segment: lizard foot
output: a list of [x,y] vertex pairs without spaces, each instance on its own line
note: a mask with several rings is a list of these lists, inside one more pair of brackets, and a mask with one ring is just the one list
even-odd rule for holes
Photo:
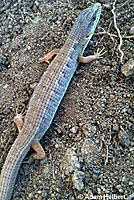
[[24,124],[23,117],[25,113],[26,112],[22,112],[24,111],[24,107],[19,115],[16,108],[16,116],[14,118],[14,120],[13,120],[17,127],[19,132],[20,132],[23,127]]
[[35,152],[31,154],[31,155],[26,158],[25,159],[23,163],[27,163],[30,164],[35,160],[43,160],[46,156],[46,155],[43,148],[40,143],[39,141],[34,141],[31,146],[31,149],[32,147],[35,151]]
[[106,52],[105,50],[104,52],[104,47],[101,51],[97,50],[97,53],[94,55],[83,57],[84,56],[79,56],[78,58],[78,62],[87,63],[88,63],[94,60],[102,58],[102,54],[103,56]]

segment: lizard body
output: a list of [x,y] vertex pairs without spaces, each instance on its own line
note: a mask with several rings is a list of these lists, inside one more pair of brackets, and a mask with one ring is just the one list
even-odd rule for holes
[[65,93],[73,75],[76,70],[79,63],[78,57],[82,55],[86,47],[94,32],[100,16],[101,10],[101,6],[98,2],[92,6],[82,11],[75,23],[69,35],[67,40],[62,48],[56,57],[51,63],[48,67],[47,71],[43,74],[40,81],[35,89],[31,99],[29,105],[27,113],[25,117],[25,122],[23,127],[11,148],[8,154],[5,162],[1,172],[0,183],[0,200],[10,200],[12,195],[15,182],[18,171],[23,160],[27,153],[30,149],[33,144],[40,140],[45,133],[48,129],[53,119],[59,105]]

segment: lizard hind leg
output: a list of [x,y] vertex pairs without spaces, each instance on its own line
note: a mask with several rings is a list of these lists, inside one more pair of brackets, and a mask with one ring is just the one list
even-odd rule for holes
[[[24,159],[26,160],[22,163],[26,163],[30,164],[35,160],[43,160],[45,157],[46,156],[44,150],[39,141],[34,141],[31,146],[31,149],[32,147],[35,151],[35,152],[31,154],[31,155]],[[20,132],[23,127],[24,123],[23,118],[23,114],[18,114],[17,112],[17,114],[14,118],[14,123],[16,124],[19,131]]]
[[45,152],[42,146],[39,141],[35,141],[31,144],[31,148],[33,148],[35,152],[31,154],[31,155],[24,159],[26,160],[22,163],[28,163],[29,164],[33,163],[34,160],[43,160],[46,156]]
[[34,141],[36,142],[33,142],[31,146],[35,151],[36,152],[32,153],[30,157],[31,157],[31,161],[38,160],[43,160],[46,156],[45,152],[42,146],[39,141]]

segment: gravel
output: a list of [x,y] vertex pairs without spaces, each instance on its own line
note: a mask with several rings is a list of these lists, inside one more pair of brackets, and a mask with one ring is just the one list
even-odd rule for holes
[[[103,47],[107,52],[103,58],[86,65],[80,64],[70,84],[66,94],[58,110],[50,128],[41,141],[43,147],[46,153],[46,158],[42,161],[36,161],[30,165],[23,163],[18,174],[12,198],[14,200],[24,200],[67,199],[71,200],[80,199],[93,199],[89,197],[96,195],[119,195],[129,199],[133,198],[134,151],[133,122],[133,80],[132,71],[130,67],[129,61],[133,59],[133,53],[134,39],[123,39],[122,51],[125,55],[122,63],[120,63],[120,54],[118,50],[118,39],[109,37],[108,35],[94,35],[89,45],[85,51],[84,55],[92,54]],[[81,10],[90,6],[91,2],[84,0],[80,1],[58,0],[54,1],[40,0],[37,1],[29,0],[24,1],[20,0],[6,1],[0,1],[0,144],[0,169],[3,166],[5,159],[10,148],[18,134],[17,128],[12,121],[17,112],[22,112],[22,110],[27,110],[29,100],[33,92],[43,73],[47,69],[47,64],[38,64],[38,61],[47,53],[53,49],[62,47],[75,20]],[[132,0],[123,4],[120,0],[116,5],[117,23],[122,35],[129,35],[132,29],[134,16],[133,11],[134,4]],[[110,1],[98,1],[102,3],[102,14],[96,32],[103,31],[102,27],[111,33],[117,34],[113,24],[113,17],[111,12],[112,4]],[[130,70],[124,71],[123,67],[126,63]]]

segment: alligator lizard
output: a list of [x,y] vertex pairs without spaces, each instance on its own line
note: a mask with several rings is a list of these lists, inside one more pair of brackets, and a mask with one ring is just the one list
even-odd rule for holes
[[[75,23],[64,45],[55,58],[48,67],[47,71],[42,75],[41,79],[36,88],[29,103],[28,111],[25,117],[24,127],[20,128],[20,132],[9,152],[1,172],[0,183],[0,200],[10,200],[12,195],[15,182],[18,171],[23,160],[27,153],[31,147],[38,153],[33,153],[32,156],[34,159],[38,158],[43,159],[45,155],[44,151],[39,142],[39,141],[48,129],[53,119],[57,109],[65,93],[73,75],[77,68],[79,62],[84,62],[84,57],[81,57],[83,53],[95,30],[97,24],[100,17],[101,10],[101,6],[98,2],[92,6],[82,11]],[[97,56],[95,58],[89,57],[85,62],[95,59]]]

